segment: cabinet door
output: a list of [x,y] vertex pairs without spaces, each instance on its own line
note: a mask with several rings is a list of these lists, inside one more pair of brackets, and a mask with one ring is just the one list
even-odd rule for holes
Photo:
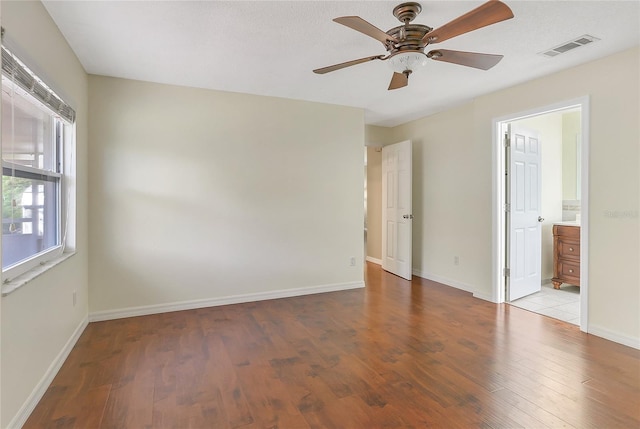
[[563,282],[578,286],[580,285],[580,263],[564,259],[560,259],[558,262],[559,277]]
[[558,237],[558,251],[559,257],[566,259],[574,260],[579,263],[580,259],[580,245],[579,241],[568,239],[564,237]]

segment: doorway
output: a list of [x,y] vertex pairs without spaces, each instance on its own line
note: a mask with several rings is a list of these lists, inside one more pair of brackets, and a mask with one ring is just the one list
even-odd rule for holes
[[[504,302],[578,325],[586,332],[588,285],[587,273],[588,207],[588,100],[587,97],[516,114],[494,120],[494,298],[496,302]],[[538,135],[542,154],[540,161],[540,211],[537,216],[540,222],[537,234],[537,257],[526,259],[539,263],[537,288],[529,290],[533,294],[515,299],[510,296],[510,283],[517,284],[519,279],[513,277],[511,266],[517,266],[512,249],[515,243],[521,245],[510,221],[519,215],[512,213],[511,200],[513,193],[511,186],[516,176],[507,168],[514,165],[510,158],[513,147],[506,148],[504,135],[510,135],[509,129],[527,129]],[[580,270],[578,286],[572,285],[570,281],[560,282],[560,289],[555,289],[552,280],[558,285],[560,279],[556,277],[556,259],[554,255],[554,233],[557,225],[576,227],[582,253],[578,254],[572,270]],[[528,242],[534,240],[527,235]]]

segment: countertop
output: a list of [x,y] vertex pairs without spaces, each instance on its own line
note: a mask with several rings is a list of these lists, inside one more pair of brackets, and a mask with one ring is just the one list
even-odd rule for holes
[[574,226],[581,227],[580,222],[574,221],[558,221],[560,222],[556,222],[552,223],[555,225],[568,226]]

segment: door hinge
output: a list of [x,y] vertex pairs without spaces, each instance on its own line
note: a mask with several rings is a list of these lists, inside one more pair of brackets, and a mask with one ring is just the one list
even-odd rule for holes
[[504,211],[507,213],[511,212],[510,211],[510,203],[505,203],[504,206]]
[[505,134],[504,139],[504,145],[507,149],[508,148],[511,146],[510,138],[509,134]]
[[503,268],[503,276],[506,277],[510,277],[510,268]]

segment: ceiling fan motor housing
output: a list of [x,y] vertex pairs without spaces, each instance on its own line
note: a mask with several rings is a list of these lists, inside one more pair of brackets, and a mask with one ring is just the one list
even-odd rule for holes
[[391,55],[405,51],[422,51],[425,45],[423,44],[422,40],[425,34],[433,30],[429,26],[418,24],[408,24],[393,28],[385,33],[400,41],[388,50]]
[[422,10],[422,6],[416,2],[408,2],[397,5],[393,10],[393,15],[400,21],[405,24],[391,29],[386,32],[400,43],[388,44],[387,49],[391,56],[395,55],[401,52],[423,52],[425,44],[422,41],[424,35],[433,29],[425,25],[415,24],[409,24]]

